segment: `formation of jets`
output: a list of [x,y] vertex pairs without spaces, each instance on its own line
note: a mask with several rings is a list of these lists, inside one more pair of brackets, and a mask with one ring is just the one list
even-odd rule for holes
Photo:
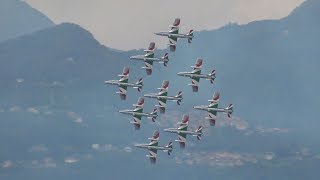
[[[161,114],[166,113],[167,101],[175,101],[179,106],[183,100],[182,91],[179,91],[177,95],[168,96],[169,80],[164,80],[161,87],[157,88],[160,92],[144,94],[144,97],[157,100],[156,108],[150,113],[144,112],[144,106],[145,100],[142,96],[138,98],[137,104],[133,104],[134,109],[120,110],[119,113],[133,116],[133,121],[130,121],[134,126],[136,130],[140,130],[141,126],[142,117],[150,118],[152,122],[155,122],[158,115],[158,108]],[[203,133],[203,126],[200,125],[197,129],[191,130],[188,129],[189,123],[189,116],[185,114],[182,118],[182,121],[177,124],[177,127],[163,129],[164,132],[173,133],[177,134],[179,138],[174,141],[178,142],[181,148],[185,148],[186,144],[187,135],[195,136],[199,141]],[[209,116],[205,117],[213,127],[216,123],[217,115],[220,111],[225,114],[230,118],[233,112],[233,105],[231,104],[225,108],[219,108],[218,104],[220,99],[220,92],[215,92],[212,99],[207,101],[209,101],[209,105],[204,105],[194,106],[193,108],[198,110],[207,111]],[[200,79],[210,80],[210,83],[214,83],[216,76],[215,70],[213,70],[207,74],[202,74],[201,70],[203,62],[202,58],[198,58],[194,66],[191,66],[192,70],[191,72],[178,72],[176,75],[191,78],[191,84],[187,84],[192,87],[192,92],[198,92]],[[162,63],[167,67],[169,60],[168,53],[165,53],[163,57],[155,57],[156,44],[152,41],[149,45],[148,49],[144,50],[145,54],[143,55],[139,55],[131,56],[130,59],[144,61],[144,65],[142,68],[146,70],[147,75],[151,76],[154,62]],[[135,144],[134,147],[147,149],[149,152],[147,156],[153,164],[156,162],[157,154],[158,150],[166,152],[170,155],[173,149],[173,145],[171,141],[167,146],[160,146],[158,143],[160,135],[160,131],[155,131],[152,137],[147,139],[151,141],[146,144]],[[129,68],[125,67],[122,74],[118,75],[121,79],[117,80],[113,80],[105,81],[106,84],[117,85],[120,89],[116,93],[120,95],[120,100],[126,100],[127,90],[128,87],[136,88],[140,93],[143,86],[142,77],[135,83],[128,83],[129,75]],[[168,44],[171,51],[175,51],[177,42],[179,38],[186,38],[190,44],[193,38],[193,30],[185,34],[179,34],[180,19],[176,18],[173,24],[170,28],[169,32],[162,32],[154,33],[157,35],[169,37],[169,42]]]

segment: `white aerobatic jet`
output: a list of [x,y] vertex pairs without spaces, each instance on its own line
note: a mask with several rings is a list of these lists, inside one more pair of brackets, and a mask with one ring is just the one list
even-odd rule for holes
[[188,39],[188,43],[191,43],[194,36],[193,35],[193,30],[190,30],[189,33],[185,34],[179,34],[179,32],[180,18],[176,18],[172,26],[170,26],[170,30],[167,32],[158,32],[154,34],[161,36],[165,36],[169,38],[169,42],[168,44],[170,48],[171,51],[175,51],[176,49],[176,45],[179,37],[180,38],[186,38]]
[[179,106],[183,98],[182,97],[182,91],[178,92],[179,93],[175,96],[168,96],[169,81],[165,80],[166,81],[163,81],[161,88],[157,88],[160,90],[159,93],[153,93],[145,94],[144,97],[153,98],[158,100],[158,105],[155,106],[159,107],[160,113],[165,113],[167,100],[169,100],[176,101]]
[[205,105],[195,106],[192,108],[205,111],[207,111],[209,116],[204,119],[208,119],[211,125],[214,126],[216,122],[216,117],[218,112],[222,112],[226,114],[230,119],[233,112],[233,104],[230,104],[228,107],[224,108],[220,108],[218,107],[218,103],[220,98],[220,94],[219,92],[215,92],[213,96],[212,100],[208,100],[210,104],[209,105]]
[[179,142],[181,148],[184,148],[186,143],[186,139],[187,135],[189,135],[196,136],[199,141],[201,138],[203,126],[199,126],[197,130],[193,131],[188,130],[189,115],[183,115],[183,117],[182,121],[178,123],[179,127],[177,128],[168,128],[163,130],[166,132],[174,133],[178,134],[178,139],[174,141]]
[[211,73],[207,74],[201,74],[202,65],[203,61],[202,59],[198,58],[194,66],[190,66],[194,69],[190,72],[178,72],[177,75],[181,76],[190,77],[191,79],[191,84],[187,84],[192,87],[193,92],[198,92],[200,79],[206,79],[210,81],[213,85],[213,83],[216,77],[216,73],[215,70],[212,70]]
[[121,99],[124,100],[126,99],[127,89],[127,87],[132,87],[138,89],[139,93],[140,92],[143,86],[142,78],[141,78],[135,83],[130,83],[128,82],[129,74],[129,68],[127,67],[125,67],[122,74],[118,75],[121,78],[118,80],[110,80],[103,82],[106,84],[117,85],[119,87],[119,91],[115,93],[119,94]]
[[168,153],[168,155],[170,155],[173,149],[172,142],[169,142],[169,144],[165,146],[159,146],[158,143],[160,135],[161,134],[157,131],[155,131],[152,137],[153,138],[148,138],[150,141],[150,143],[146,144],[135,144],[134,146],[138,148],[143,148],[148,150],[150,154],[146,155],[150,160],[151,163],[156,163],[157,153],[158,150],[161,150]]
[[147,75],[151,75],[152,73],[153,66],[153,62],[156,62],[163,63],[165,67],[169,61],[168,53],[164,53],[166,54],[164,56],[159,58],[154,56],[155,47],[155,43],[153,42],[152,41],[149,45],[149,48],[146,50],[143,51],[147,53],[143,55],[141,55],[131,56],[130,59],[135,60],[139,60],[144,61],[145,65],[145,66],[141,68],[146,69],[146,71]]
[[154,123],[158,115],[157,114],[157,109],[154,109],[151,113],[147,113],[143,112],[144,104],[144,98],[139,97],[137,104],[133,104],[133,106],[136,108],[132,110],[120,110],[119,113],[130,115],[132,115],[134,119],[134,120],[129,123],[133,123],[136,130],[140,129],[141,123],[141,119],[142,117],[146,117],[150,119],[151,119]]

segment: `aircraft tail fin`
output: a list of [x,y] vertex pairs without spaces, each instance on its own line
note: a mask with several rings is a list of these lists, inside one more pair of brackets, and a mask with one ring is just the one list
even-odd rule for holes
[[123,70],[122,74],[118,75],[120,77],[125,77],[129,76],[130,69],[128,68],[130,67],[124,67]]
[[168,53],[165,53],[163,57],[161,58],[163,61],[164,66],[167,66],[168,61],[169,63],[169,58]]
[[189,36],[188,41],[188,43],[191,43],[194,36],[193,35],[194,31],[192,30],[190,30],[188,34],[187,32],[187,36]]
[[160,136],[160,135],[159,131],[154,131],[154,132],[151,138],[148,138],[152,143],[157,142],[159,140]]
[[181,98],[180,100],[177,100],[177,104],[180,105],[182,100],[182,96],[182,91],[179,91],[177,95],[174,97],[179,98]]
[[150,114],[154,117],[151,117],[152,122],[155,122],[157,115],[157,108],[156,108],[154,109],[153,110]]
[[169,87],[169,81],[168,80],[164,80],[162,83],[161,87],[157,89],[161,90],[160,91],[160,93],[165,92],[167,92]]
[[173,26],[175,26],[176,27],[180,25],[180,18],[176,18],[174,21]]
[[196,136],[198,140],[201,140],[202,133],[203,127],[201,126],[199,126],[197,130],[194,132],[198,133],[200,133]]
[[146,50],[143,51],[145,52],[153,52],[155,49],[155,42],[151,42],[149,45],[148,49]]
[[212,70],[211,73],[208,74],[210,82],[211,82],[212,85],[216,77],[216,71],[214,70]]
[[144,105],[144,98],[140,97],[139,98],[137,102],[137,104],[133,104],[133,106],[135,106],[137,108],[141,107],[142,109]]
[[230,119],[233,112],[233,104],[230,104],[229,106],[225,108],[227,110],[227,114]]
[[141,78],[134,84],[138,85],[142,85],[139,87],[137,87],[138,92],[141,92],[143,84],[143,78]]
[[212,99],[207,101],[211,102],[209,103],[214,103],[215,104],[219,102],[220,98],[220,93],[219,92],[215,92]]
[[199,58],[196,60],[196,62],[194,66],[191,66],[194,70],[199,69],[203,68],[202,67],[203,61],[203,59]]
[[172,155],[171,154],[173,147],[173,143],[171,142],[169,142],[168,145],[164,146],[167,148],[171,148],[167,150],[168,155]]

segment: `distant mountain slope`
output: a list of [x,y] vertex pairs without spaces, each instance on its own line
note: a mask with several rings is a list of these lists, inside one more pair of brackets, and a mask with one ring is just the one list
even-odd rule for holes
[[49,27],[54,25],[54,23],[44,15],[35,9],[31,7],[26,3],[20,0],[1,0],[0,3],[0,42],[5,40],[36,31],[42,29]]

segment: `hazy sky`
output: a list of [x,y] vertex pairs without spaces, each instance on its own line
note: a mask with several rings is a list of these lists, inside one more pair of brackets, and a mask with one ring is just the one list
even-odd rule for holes
[[76,23],[87,29],[103,44],[110,47],[124,50],[141,48],[145,48],[150,41],[155,41],[158,47],[164,47],[168,39],[155,36],[152,32],[161,31],[166,31],[176,16],[181,18],[181,32],[186,32],[190,29],[199,30],[206,30],[218,28],[230,22],[236,22],[241,24],[256,20],[265,19],[277,19],[286,16],[296,7],[301,4],[304,0],[192,0],[98,0],[26,0],[30,5],[44,13],[56,23],[67,22],[71,22]]

